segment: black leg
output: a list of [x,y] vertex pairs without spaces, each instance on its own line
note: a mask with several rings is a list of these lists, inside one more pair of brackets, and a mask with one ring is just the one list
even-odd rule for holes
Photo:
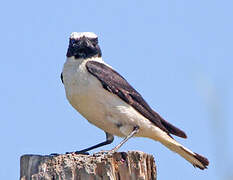
[[122,141],[115,147],[110,151],[113,152],[113,153],[117,151],[120,147],[132,137],[139,132],[139,127],[137,126],[135,126],[132,132]]
[[114,136],[113,135],[106,132],[105,131],[106,135],[106,141],[100,143],[85,149],[78,151],[74,152],[78,154],[86,153],[88,151],[92,150],[96,148],[98,148],[102,146],[107,145],[112,143],[114,139]]

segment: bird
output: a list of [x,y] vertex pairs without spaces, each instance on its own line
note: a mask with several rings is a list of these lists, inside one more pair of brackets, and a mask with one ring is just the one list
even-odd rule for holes
[[78,153],[85,153],[96,148],[112,143],[115,135],[116,136],[124,138],[118,145],[111,150],[112,153],[116,152],[122,145],[132,137],[144,137],[152,139],[159,142],[188,161],[195,167],[199,168],[202,170],[206,169],[209,164],[209,162],[207,158],[190,150],[179,143],[171,136],[174,135],[183,138],[187,138],[186,133],[164,119],[159,114],[153,110],[143,98],[128,82],[128,81],[102,59],[102,53],[98,41],[98,36],[92,32],[72,32],[69,38],[69,43],[65,61],[61,75],[61,79],[65,89],[66,96],[69,102],[85,119],[105,132],[106,136],[106,140],[88,148],[75,152]]

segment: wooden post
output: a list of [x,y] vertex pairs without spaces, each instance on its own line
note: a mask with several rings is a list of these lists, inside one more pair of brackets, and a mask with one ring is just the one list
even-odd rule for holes
[[83,155],[69,154],[54,156],[28,155],[22,155],[20,162],[20,180],[156,180],[156,167],[153,156],[137,151],[130,151],[126,153],[124,152],[118,152],[111,155],[101,152],[91,155]]

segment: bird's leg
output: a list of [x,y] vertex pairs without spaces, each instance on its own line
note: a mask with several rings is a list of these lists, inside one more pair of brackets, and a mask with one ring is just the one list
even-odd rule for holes
[[122,141],[115,147],[111,150],[111,153],[115,153],[120,147],[132,137],[139,132],[139,126],[135,126],[132,132]]
[[84,154],[88,151],[92,150],[96,148],[98,148],[102,146],[107,145],[112,143],[114,139],[114,136],[113,135],[106,132],[105,131],[106,135],[106,141],[100,143],[85,149],[78,151],[74,152],[77,154]]

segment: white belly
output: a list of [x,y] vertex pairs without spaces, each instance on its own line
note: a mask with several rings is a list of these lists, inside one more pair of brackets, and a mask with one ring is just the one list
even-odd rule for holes
[[115,135],[123,137],[128,135],[137,124],[140,128],[140,130],[137,136],[150,137],[152,132],[155,136],[156,127],[147,119],[139,113],[133,108],[122,100],[117,96],[109,92],[102,87],[102,85],[98,79],[86,71],[85,62],[74,67],[74,64],[66,63],[63,70],[63,78],[67,97],[72,106],[81,114],[91,123],[109,133]]

